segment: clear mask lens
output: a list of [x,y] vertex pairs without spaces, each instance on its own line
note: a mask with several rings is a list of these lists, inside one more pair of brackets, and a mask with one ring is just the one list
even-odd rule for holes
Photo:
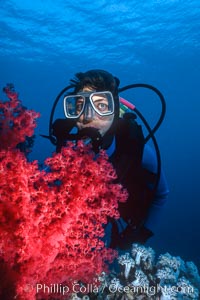
[[77,118],[81,116],[85,109],[90,104],[92,108],[98,115],[102,116],[106,116],[111,115],[114,113],[114,100],[111,92],[107,91],[103,92],[81,92],[76,95],[69,95],[64,97],[64,108],[65,116],[68,118]]
[[70,96],[66,96],[64,99],[64,108],[65,116],[69,118],[77,118],[82,114],[84,107],[84,97],[82,97],[77,95],[74,95]]

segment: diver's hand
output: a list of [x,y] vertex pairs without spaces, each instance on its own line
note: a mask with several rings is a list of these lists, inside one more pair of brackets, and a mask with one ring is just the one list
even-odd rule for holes
[[53,135],[58,139],[56,140],[64,140],[68,138],[69,137],[69,133],[76,124],[76,121],[73,119],[56,119],[52,126],[52,131]]
[[127,228],[119,235],[117,239],[115,237],[115,240],[113,244],[114,246],[114,248],[118,248],[122,250],[125,250],[130,249],[133,243],[137,243],[144,244],[148,239],[154,235],[152,231],[143,226],[140,228],[135,230],[129,226],[127,226]]

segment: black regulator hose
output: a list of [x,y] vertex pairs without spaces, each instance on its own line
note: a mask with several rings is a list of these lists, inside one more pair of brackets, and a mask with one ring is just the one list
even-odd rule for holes
[[156,153],[157,161],[157,166],[156,181],[154,185],[153,190],[156,190],[158,185],[161,173],[161,158],[159,148],[154,134],[160,126],[164,119],[166,112],[166,103],[164,97],[160,91],[156,88],[154,86],[147,84],[140,83],[136,84],[131,84],[119,89],[119,93],[129,89],[136,88],[145,88],[149,89],[153,91],[157,94],[160,99],[162,107],[161,112],[159,119],[153,129],[152,130],[148,123],[144,117],[136,107],[135,106],[134,111],[139,117],[145,126],[148,132],[148,134],[144,141],[146,144],[149,139],[152,139]]
[[53,105],[50,116],[49,123],[49,137],[52,143],[55,145],[57,144],[56,138],[53,136],[52,131],[53,120],[55,111],[57,104],[60,99],[60,98],[62,95],[63,94],[68,90],[74,87],[73,85],[70,85],[66,87],[62,90],[61,91],[57,96],[53,104]]
[[157,165],[156,180],[153,187],[153,189],[155,192],[159,183],[161,172],[161,157],[159,147],[156,139],[155,136],[148,123],[141,113],[135,108],[134,110],[139,117],[142,121],[146,128],[149,133],[149,134],[146,139],[145,137],[144,143],[145,141],[145,144],[148,140],[147,139],[151,138],[155,149],[157,161]]
[[[147,84],[139,83],[137,84],[133,84],[125,86],[126,87],[119,88],[119,93],[129,89],[136,88],[145,88],[149,89],[153,91],[157,94],[161,101],[162,108],[160,117],[153,129],[151,129],[151,133],[145,138],[145,142],[146,142],[150,139],[160,126],[165,116],[166,110],[166,104],[165,99],[161,92],[156,88],[154,86]],[[136,109],[133,110],[136,111]],[[144,120],[144,118],[141,119]]]

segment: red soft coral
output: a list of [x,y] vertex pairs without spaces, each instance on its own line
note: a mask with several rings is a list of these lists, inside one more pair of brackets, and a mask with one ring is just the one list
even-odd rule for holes
[[[39,170],[37,162],[28,162],[23,154],[18,150],[9,148],[0,151],[0,249],[3,269],[7,271],[7,278],[12,278],[9,283],[4,281],[1,292],[4,298],[11,299],[11,296],[5,293],[7,283],[12,286],[8,290],[13,292],[16,299],[25,300],[49,298],[50,293],[37,293],[36,284],[49,285],[59,283],[70,286],[74,280],[86,283],[92,283],[95,277],[107,269],[107,261],[112,261],[116,253],[112,249],[107,249],[101,239],[104,234],[103,225],[108,222],[108,217],[119,218],[118,202],[126,200],[127,194],[120,185],[112,183],[116,176],[114,171],[105,154],[101,153],[96,161],[90,148],[86,147],[80,142],[76,148],[71,143],[59,153],[46,160],[46,164],[49,168],[48,172]],[[24,136],[23,127],[21,129]]]
[[28,110],[24,107],[23,107],[21,102],[18,98],[18,94],[12,90],[14,88],[9,85],[3,89],[10,100],[5,102],[0,101],[0,138],[1,142],[0,145],[0,149],[5,149],[9,147],[13,148],[18,144],[25,141],[25,137],[30,137],[33,135],[36,124],[35,120],[41,115],[32,110]]

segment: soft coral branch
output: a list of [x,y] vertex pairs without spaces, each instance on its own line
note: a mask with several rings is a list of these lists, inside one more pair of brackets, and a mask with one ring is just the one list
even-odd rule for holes
[[9,100],[4,102],[0,101],[0,138],[1,142],[0,145],[0,149],[4,149],[11,148],[15,147],[16,145],[25,141],[26,137],[30,137],[33,135],[36,124],[35,120],[41,115],[32,110],[28,110],[24,107],[23,107],[21,102],[18,98],[18,94],[13,90],[13,86],[10,84],[3,89],[9,99]]

